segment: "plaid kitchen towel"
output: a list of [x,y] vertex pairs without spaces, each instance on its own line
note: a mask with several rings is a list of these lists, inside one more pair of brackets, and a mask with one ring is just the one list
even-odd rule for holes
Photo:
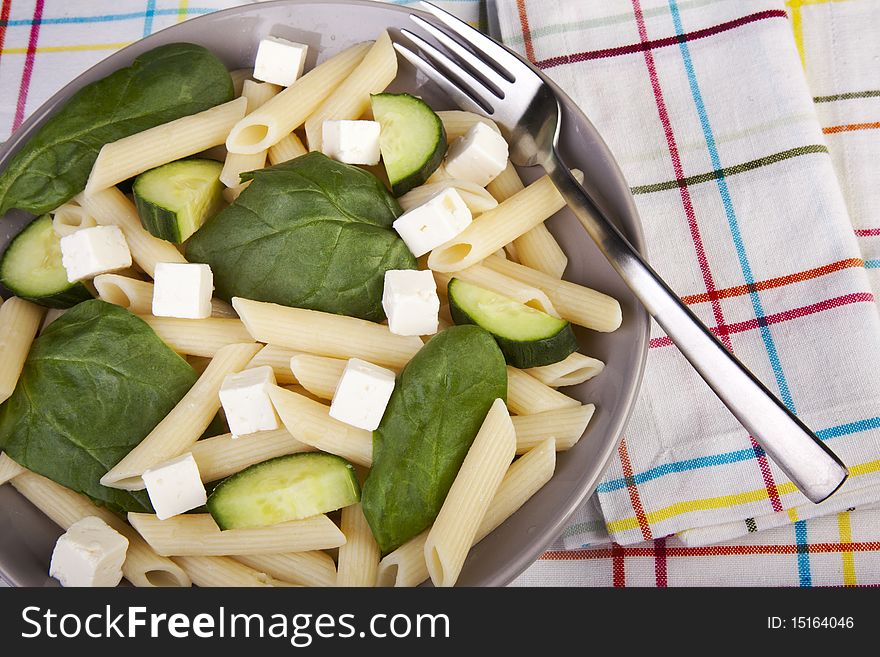
[[[580,104],[613,150],[636,197],[653,265],[707,325],[851,467],[852,476],[843,489],[823,505],[809,504],[717,400],[655,324],[652,333],[647,368],[640,399],[617,455],[597,491],[606,530],[617,544],[632,544],[674,534],[691,546],[729,540],[755,530],[836,513],[880,499],[880,323],[866,267],[828,144],[800,58],[810,63],[809,43],[827,35],[806,20],[814,3],[798,2],[799,21],[791,21],[781,0],[621,0],[573,3],[551,0],[496,1],[500,37],[547,72]],[[569,548],[596,541],[589,504],[575,519],[564,540]],[[832,58],[838,39],[851,39],[846,47],[873,58],[873,33],[834,35],[817,59]],[[876,90],[876,60],[861,82]],[[848,152],[849,159],[870,160],[867,149]],[[829,90],[843,76],[827,74]],[[853,29],[871,30],[864,21]],[[849,205],[861,202],[857,191]]]

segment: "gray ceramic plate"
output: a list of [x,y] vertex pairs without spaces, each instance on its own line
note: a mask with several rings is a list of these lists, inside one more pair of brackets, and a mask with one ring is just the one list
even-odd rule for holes
[[[611,294],[621,301],[624,320],[620,330],[610,334],[580,331],[581,350],[608,363],[605,371],[595,379],[565,391],[598,409],[583,439],[570,451],[560,455],[555,477],[510,519],[472,550],[458,582],[462,585],[505,585],[528,567],[561,531],[567,518],[594,489],[617,445],[635,400],[647,351],[648,315],[610,267],[567,209],[548,222],[570,259],[565,278]],[[340,2],[279,1],[236,8],[201,17],[165,30],[116,53],[73,81],[40,108],[0,150],[0,169],[47,118],[80,87],[129,64],[137,55],[163,44],[178,41],[196,42],[212,50],[232,69],[252,66],[260,37],[270,34],[309,44],[310,68],[319,53],[322,59],[358,42],[374,38],[384,29],[408,26],[410,10],[385,4],[358,1]],[[565,162],[584,171],[588,189],[635,245],[642,248],[643,238],[631,194],[613,158],[593,126],[567,97],[561,95],[564,116],[561,138]],[[55,584],[47,575],[49,557],[60,530],[7,485],[0,488],[0,575],[14,585],[38,586]],[[392,90],[418,93],[436,109],[453,108],[441,92],[403,62]],[[30,217],[11,211],[0,223],[0,250]],[[540,169],[521,171],[527,181],[540,176]]]

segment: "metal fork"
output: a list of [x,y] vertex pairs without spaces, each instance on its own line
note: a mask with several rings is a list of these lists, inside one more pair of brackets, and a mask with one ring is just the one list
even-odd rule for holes
[[601,251],[665,332],[721,400],[807,498],[818,504],[840,487],[849,475],[844,464],[795,416],[734,357],[689,310],[635,250],[579,184],[562,161],[558,151],[561,109],[556,95],[542,73],[513,52],[495,42],[452,15],[425,1],[420,6],[437,20],[437,25],[411,13],[410,18],[442,46],[442,50],[408,29],[400,32],[419,52],[398,42],[393,45],[401,55],[441,87],[460,108],[492,117],[510,143],[510,161],[519,166],[541,165]]

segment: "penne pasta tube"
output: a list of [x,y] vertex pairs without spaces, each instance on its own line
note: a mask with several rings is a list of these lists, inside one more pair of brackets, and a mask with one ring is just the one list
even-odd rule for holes
[[100,480],[102,485],[127,490],[142,490],[145,486],[141,476],[144,471],[154,465],[175,457],[190,450],[208,426],[220,408],[219,390],[225,375],[240,371],[260,348],[254,344],[233,344],[220,348],[202,375],[166,417],[130,452]]
[[100,274],[92,280],[98,294],[98,298],[106,302],[123,307],[133,313],[149,315],[152,311],[153,285],[152,283],[116,274]]
[[259,571],[264,572],[280,581],[302,586],[319,587],[327,587],[336,585],[337,571],[336,565],[331,557],[323,551],[307,551],[281,554],[242,555],[233,558],[245,565]]
[[434,277],[439,290],[442,289],[445,295],[449,281],[453,278],[458,278],[515,300],[526,305],[556,317],[559,315],[547,294],[539,289],[484,267],[476,266],[452,273],[434,272]]
[[171,560],[158,555],[132,528],[116,515],[108,510],[97,506],[84,496],[32,472],[26,471],[14,478],[11,482],[14,488],[64,530],[83,518],[97,516],[128,539],[129,543],[122,569],[124,577],[135,587],[191,586],[191,581],[188,575]]
[[307,153],[308,151],[295,133],[290,133],[268,149],[268,159],[271,165],[273,165],[288,161]]
[[618,329],[622,321],[622,315],[619,302],[614,298],[590,288],[567,281],[555,279],[543,273],[519,264],[497,258],[489,257],[480,265],[543,290],[551,300],[561,317],[575,324],[601,332],[610,332]]
[[264,366],[268,366],[272,367],[276,380],[279,385],[289,385],[296,384],[297,380],[291,369],[291,360],[298,352],[273,345],[265,345],[254,357],[248,364],[245,369],[249,369]]
[[246,114],[247,100],[242,97],[192,115],[180,118],[106,144],[102,147],[92,169],[84,192],[86,196],[108,188],[150,169],[200,152],[224,143],[230,130]]
[[290,368],[299,383],[308,391],[321,399],[332,400],[339,380],[347,364],[347,360],[312,355],[314,354],[295,354],[290,361]]
[[232,558],[221,556],[178,556],[173,559],[189,576],[194,584],[200,587],[259,587],[292,586],[287,582],[277,580],[266,573],[250,567]]
[[342,587],[372,587],[376,585],[378,565],[380,558],[380,551],[364,515],[360,503],[342,508],[341,521],[341,529],[346,538],[346,543],[339,548],[338,563],[338,571],[336,585]]
[[428,266],[435,271],[454,272],[476,264],[536,226],[565,206],[565,202],[548,176],[544,176],[513,196],[500,203],[497,207],[481,215],[479,220],[472,222],[456,237],[433,250],[428,259]]
[[329,407],[297,393],[275,386],[269,386],[269,395],[282,423],[294,438],[316,449],[338,455],[354,463],[369,467],[372,462],[372,432],[346,424],[329,416]]
[[220,480],[249,466],[280,456],[313,450],[313,448],[295,439],[285,428],[276,430],[264,431],[236,438],[232,434],[228,433],[197,441],[192,447],[191,451],[196,462],[202,481],[206,483]]
[[13,394],[33,341],[41,324],[45,310],[40,306],[13,296],[0,305],[0,404]]
[[[516,252],[515,261],[543,272],[558,279],[562,277],[568,261],[567,257],[545,224],[541,223],[514,240],[507,248]],[[508,161],[507,168],[487,185],[487,189],[498,201],[504,201],[525,188],[514,166]]]
[[565,408],[580,406],[580,402],[549,387],[529,375],[522,370],[508,366],[508,397],[507,402],[511,411],[518,415],[527,415]]
[[408,211],[425,203],[432,197],[446,189],[453,188],[457,191],[474,217],[497,207],[498,202],[490,193],[480,186],[465,180],[449,179],[436,183],[426,184],[416,187],[397,199],[404,211]]
[[[234,344],[254,343],[253,339],[240,320],[231,318],[186,319],[167,317],[157,317],[150,315],[139,315],[171,349],[180,354],[209,357],[213,357],[224,347]],[[260,345],[254,345],[257,349]]]
[[4,453],[0,451],[0,485],[4,484],[20,474],[27,471]]
[[370,108],[370,95],[382,92],[395,79],[397,72],[397,58],[388,32],[384,31],[366,53],[363,59],[351,73],[342,80],[305,121],[304,127],[309,151],[320,151],[322,146],[322,127],[325,120],[358,119]]
[[140,513],[128,513],[128,520],[154,550],[163,556],[232,556],[256,554],[275,554],[327,549],[345,544],[345,536],[326,515],[317,515],[301,520],[290,521],[269,526],[226,530],[222,532],[209,514],[186,514],[160,520],[154,514]]
[[441,110],[436,113],[442,122],[449,142],[464,135],[474,124],[479,122],[484,123],[500,134],[498,126],[494,121],[488,118],[472,112],[460,110]]
[[522,454],[532,449],[549,437],[554,437],[556,449],[560,451],[568,450],[579,441],[595,411],[595,405],[589,404],[573,407],[547,411],[530,415],[519,415],[512,419],[516,434],[516,454]]
[[230,71],[230,76],[233,82],[234,96],[237,97],[241,96],[244,86],[245,81],[249,80],[253,72],[253,68],[243,68],[241,69],[237,69]]
[[121,229],[128,245],[134,262],[144,270],[151,278],[154,274],[155,266],[158,262],[186,263],[185,259],[173,244],[155,237],[143,228],[134,204],[117,188],[111,187],[91,195],[79,194],[76,198],[77,202],[96,219],[99,225],[116,225]]
[[[233,188],[241,185],[240,174],[264,168],[267,158],[267,150],[265,149],[252,154],[227,153],[220,176],[221,182],[228,188]],[[280,91],[281,87],[273,84],[264,82],[260,83],[247,79],[243,84],[242,95],[247,101],[246,113],[250,113],[256,110]]]
[[514,428],[503,400],[497,399],[492,405],[459,470],[425,542],[424,553],[429,574],[435,586],[454,586],[486,511],[515,455],[516,439]]
[[373,44],[368,42],[353,46],[317,66],[265,103],[262,107],[246,116],[233,126],[226,140],[226,147],[230,153],[252,154],[265,150],[278,143],[303,123],[342,82],[351,75]]
[[351,317],[254,301],[236,297],[232,299],[232,304],[252,337],[258,341],[302,352],[345,359],[356,357],[390,369],[402,368],[423,345],[417,336],[399,336],[391,333],[387,326]]
[[243,173],[257,170],[265,168],[267,159],[267,151],[262,151],[258,153],[246,155],[233,153],[228,154],[221,171],[220,180],[228,189],[234,189],[231,200],[234,201],[247,185],[248,181],[242,182],[239,176]]
[[[552,477],[555,467],[556,451],[554,439],[548,438],[514,462],[508,469],[480,524],[473,541],[474,546],[510,517]],[[429,577],[424,548],[430,530],[426,530],[383,558],[379,565],[376,586],[415,587]]]
[[97,225],[96,220],[81,207],[75,203],[66,203],[52,212],[53,218],[53,230],[60,237],[64,237],[84,228],[93,227]]
[[604,363],[600,360],[586,356],[576,351],[561,361],[549,365],[524,369],[525,372],[547,385],[554,388],[580,384],[598,375],[604,368]]

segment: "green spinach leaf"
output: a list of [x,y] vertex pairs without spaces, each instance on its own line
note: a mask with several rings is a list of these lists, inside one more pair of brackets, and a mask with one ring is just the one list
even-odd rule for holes
[[130,492],[108,488],[99,484],[99,479],[147,435],[187,392],[197,378],[193,369],[161,341],[147,324],[122,308],[99,300],[90,300],[77,305],[49,326],[33,345],[13,395],[0,406],[0,446],[16,462],[65,486],[88,495],[97,502],[118,511],[151,511],[145,491]]
[[58,113],[46,122],[12,160],[0,177],[0,215],[14,207],[37,214],[45,213],[59,206],[84,189],[93,164],[101,148],[105,144],[175,119],[204,110],[233,99],[233,87],[229,73],[221,61],[205,48],[194,44],[174,43],[159,47],[141,55],[131,65],[84,87],[71,97]]
[[507,375],[504,357],[491,335],[479,327],[470,325],[448,328],[432,338],[407,365],[399,376],[381,424],[373,434],[373,466],[362,490],[362,503],[365,516],[383,553],[393,550],[432,524],[493,401],[498,398],[507,399]]
[[187,259],[211,265],[217,295],[227,299],[234,296],[358,317],[376,322],[384,318],[381,302],[385,270],[416,268],[416,260],[390,225],[401,212],[397,202],[373,175],[356,167],[336,162],[316,151],[282,164],[241,175],[253,181],[231,205],[206,223],[187,243]]

